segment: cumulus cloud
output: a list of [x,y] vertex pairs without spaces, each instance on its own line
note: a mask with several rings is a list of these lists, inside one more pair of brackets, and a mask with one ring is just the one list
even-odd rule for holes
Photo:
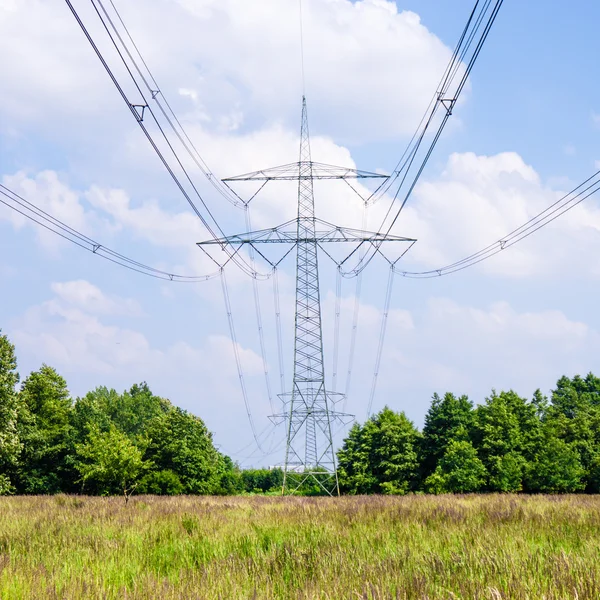
[[[547,391],[562,373],[585,372],[591,368],[591,359],[600,349],[600,337],[594,329],[556,309],[519,311],[504,300],[482,306],[458,302],[446,297],[435,297],[411,311],[396,307],[391,309],[374,410],[387,404],[420,422],[432,392],[452,391],[469,394],[475,402],[482,401],[493,385],[500,389],[512,388],[528,396],[539,386]],[[195,345],[185,340],[157,343],[140,330],[120,325],[113,318],[129,307],[128,300],[108,296],[87,281],[55,283],[51,299],[31,307],[9,325],[8,333],[15,342],[23,362],[35,365],[44,360],[59,369],[75,387],[75,393],[84,393],[94,382],[124,388],[139,380],[147,380],[153,389],[205,418],[229,451],[249,437],[230,338],[224,334],[214,332]],[[362,420],[365,415],[371,387],[382,308],[362,300],[350,398],[346,409]],[[239,349],[257,427],[262,429],[269,411],[263,383],[263,363],[257,348],[256,330],[252,336],[243,324]],[[337,391],[345,390],[354,296],[344,293],[342,301]],[[272,386],[278,389],[274,335],[267,336]],[[329,383],[332,374],[331,319],[324,321],[327,346],[326,367]],[[324,301],[324,315],[331,316],[335,299],[330,293]],[[283,318],[289,343],[291,317],[286,308]],[[270,312],[263,314],[266,333],[272,328]],[[287,387],[292,384],[287,370]],[[286,366],[292,356],[286,352]],[[231,413],[239,415],[232,421]]]
[[59,300],[69,307],[75,307],[83,310],[90,314],[99,315],[105,314],[107,315],[140,316],[142,311],[138,301],[130,298],[122,298],[118,296],[105,294],[96,286],[85,280],[74,280],[76,281],[58,282],[52,283],[51,288]]
[[[559,199],[567,190],[554,189],[543,183],[535,170],[516,153],[508,152],[490,156],[479,156],[472,153],[452,154],[440,178],[423,180],[417,188],[401,219],[403,233],[419,239],[407,259],[431,268],[443,266],[479,250],[498,240]],[[597,199],[592,197],[526,240],[480,265],[488,273],[519,277],[530,276],[548,276],[566,267],[573,273],[600,275],[600,265],[595,258],[600,244],[600,210]]]
[[[164,90],[180,90],[171,94],[176,105],[210,128],[233,130],[243,123],[252,128],[281,120],[295,126],[301,92],[298,4],[293,0],[191,2],[184,0],[162,0],[149,4],[137,0],[119,6],[128,25]],[[304,43],[307,92],[315,108],[315,125],[326,132],[365,141],[410,133],[427,106],[452,52],[420,22],[418,14],[398,10],[395,3],[387,0],[333,1],[306,0],[304,4]],[[0,76],[8,87],[0,100],[0,109],[12,117],[40,122],[49,111],[67,117],[69,113],[113,115],[119,99],[66,7],[60,10],[39,0],[0,4],[0,52],[13,58],[0,66]],[[75,6],[118,75],[125,75],[95,14],[84,2]]]
[[[44,170],[30,177],[22,170],[12,175],[4,175],[1,180],[4,185],[55,218],[85,234],[90,232],[91,228],[90,217],[81,204],[77,193],[61,180],[56,172],[49,170]],[[18,230],[26,226],[34,227],[39,242],[46,248],[56,249],[59,240],[56,235],[51,233],[19,213],[2,205],[0,212],[0,220],[6,220]]]

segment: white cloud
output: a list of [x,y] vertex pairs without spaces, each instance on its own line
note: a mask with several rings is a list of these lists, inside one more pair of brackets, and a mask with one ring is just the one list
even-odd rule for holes
[[592,122],[596,127],[600,127],[600,114],[599,114],[594,111],[592,111],[591,116]]
[[109,315],[140,316],[142,312],[140,305],[136,300],[129,298],[121,298],[117,296],[110,296],[105,294],[96,286],[85,280],[75,280],[77,281],[59,282],[52,283],[51,288],[58,298],[63,301],[66,305],[84,310],[85,312],[96,315]]
[[[4,185],[58,220],[84,233],[90,233],[90,215],[86,215],[85,211],[79,201],[78,195],[65,183],[61,181],[57,173],[48,169],[38,173],[33,177],[28,177],[24,171],[20,171],[12,175],[4,175],[1,180]],[[5,220],[12,224],[17,230],[25,226],[32,226],[40,243],[46,248],[55,250],[59,242],[59,238],[19,213],[2,206],[0,212],[0,220]],[[28,214],[31,214],[21,207],[16,207]]]
[[[128,25],[167,96],[197,122],[233,129],[243,123],[263,124],[282,121],[295,127],[301,93],[298,6],[296,0],[224,0],[218,3],[160,0],[149,4],[136,0],[119,6]],[[433,94],[452,52],[422,24],[417,14],[407,11],[399,12],[394,2],[381,0],[304,1],[304,45],[308,95],[314,110],[314,122],[328,133],[369,140],[391,137],[411,132]],[[0,65],[0,75],[6,87],[0,101],[0,110],[15,119],[52,128],[60,113],[62,130],[69,129],[69,121],[83,123],[80,117],[102,114],[104,127],[117,112],[120,100],[69,11],[38,0],[25,0],[0,7],[0,53],[13,57]],[[127,76],[90,6],[78,2],[76,7],[118,77],[127,83]],[[125,83],[131,103],[138,100],[135,90]],[[55,118],[45,121],[49,113]]]
[[[516,153],[503,153],[493,156],[478,156],[472,153],[451,154],[441,178],[421,181],[400,220],[403,233],[419,240],[407,257],[407,261],[433,268],[441,267],[471,254],[498,240],[559,199],[565,192],[544,185],[535,170]],[[600,211],[597,200],[592,197],[529,238],[481,264],[485,272],[507,276],[550,276],[563,269],[588,276],[600,274],[600,265],[594,258],[600,249]]]
[[[96,286],[86,281],[78,281],[52,284],[53,297],[39,305],[30,308],[12,324],[12,336],[20,351],[41,361],[45,361],[68,373],[89,374],[101,373],[132,381],[141,379],[164,378],[171,379],[174,373],[193,381],[199,376],[212,378],[216,391],[219,378],[236,380],[233,345],[230,339],[223,335],[209,335],[199,348],[182,341],[176,342],[162,349],[154,348],[144,333],[105,322],[109,316],[139,316],[142,310],[137,302],[105,294]],[[263,360],[250,349],[238,345],[237,349],[246,375],[251,377],[263,372]]]

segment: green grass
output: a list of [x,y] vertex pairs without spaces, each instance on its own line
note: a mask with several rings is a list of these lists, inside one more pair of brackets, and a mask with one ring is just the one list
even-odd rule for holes
[[126,506],[122,498],[56,497],[0,497],[0,598],[81,599],[222,599],[269,598],[370,599],[562,599],[600,599],[600,497],[589,496],[495,496],[292,498],[254,497],[136,497]]

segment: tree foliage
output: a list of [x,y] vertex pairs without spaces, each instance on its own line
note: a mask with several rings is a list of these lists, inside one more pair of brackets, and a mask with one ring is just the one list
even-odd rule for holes
[[371,418],[362,426],[355,422],[338,455],[340,488],[347,493],[356,494],[380,493],[389,494],[404,494],[413,489],[416,482],[418,467],[417,447],[419,442],[420,434],[404,413],[397,413],[386,407],[381,412]]
[[[241,469],[215,447],[211,433],[201,419],[153,393],[145,381],[121,393],[103,385],[74,400],[69,393],[66,382],[56,370],[45,364],[25,378],[20,387],[15,348],[0,331],[0,493],[51,494],[57,492],[130,495],[134,491],[150,494],[199,494],[280,493],[284,475],[281,469]],[[466,395],[434,394],[421,434],[405,414],[386,408],[363,423],[353,424],[338,453],[338,476],[341,490],[347,494],[468,493],[480,491],[546,493],[600,492],[600,379],[591,373],[585,376],[561,377],[547,399],[538,389],[530,400],[512,391],[494,391],[476,406]],[[301,474],[288,473],[288,479],[298,482],[298,493],[306,495],[324,494],[322,486]]]
[[436,468],[437,464],[444,455],[451,441],[460,440],[467,440],[472,427],[473,417],[473,405],[466,395],[457,397],[451,393],[447,393],[442,397],[435,393],[425,419],[420,447],[420,472],[422,480],[426,479]]
[[40,370],[32,373],[23,382],[19,396],[21,408],[19,418],[19,433],[23,448],[16,477],[17,490],[21,493],[43,494],[63,491],[67,482],[72,484],[74,480],[72,467],[69,463],[69,453],[71,449],[71,430],[70,415],[72,403],[66,382],[51,366],[43,365]]
[[138,439],[136,444],[112,423],[107,431],[102,431],[96,426],[91,426],[85,442],[76,446],[76,468],[81,475],[81,481],[96,493],[106,495],[122,493],[125,497],[126,501],[138,485],[143,473],[150,468],[151,462],[143,460],[143,447],[147,444],[146,440]]
[[470,441],[462,440],[451,440],[448,445],[434,472],[425,481],[425,490],[432,493],[468,493],[478,491],[482,486],[486,477],[486,470],[484,464],[478,457],[477,452]]
[[10,474],[17,462],[22,445],[18,435],[18,399],[15,389],[19,379],[15,349],[6,336],[0,332],[0,494],[6,494],[13,490]]

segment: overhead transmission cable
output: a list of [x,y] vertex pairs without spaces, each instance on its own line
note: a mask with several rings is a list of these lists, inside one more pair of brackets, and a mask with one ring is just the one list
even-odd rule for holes
[[[468,47],[464,42],[476,14],[480,0],[476,0],[472,10],[446,67],[435,91],[420,121],[404,151],[393,170],[391,176],[380,185],[371,195],[368,199],[369,203],[376,201],[390,189],[401,174],[405,171],[410,159],[417,151],[440,106],[448,85],[451,83],[450,74],[455,72],[460,66],[461,62],[459,58]],[[477,31],[474,26],[473,33]]]
[[[477,0],[457,44],[437,90],[420,124],[390,178],[375,190],[368,200],[370,202],[386,193],[393,185],[397,186],[385,215],[377,232],[389,234],[412,193],[425,168],[450,117],[485,42],[504,0],[496,0],[490,11],[492,0],[486,0],[478,13],[480,1]],[[431,142],[419,164],[416,171],[396,213],[388,224],[393,209],[407,180],[425,137],[440,107],[445,111]],[[377,253],[378,246],[366,253],[353,269],[342,273],[346,277],[356,277],[370,262]],[[477,40],[456,88],[450,93],[453,82],[460,70],[460,66],[473,45],[475,39]],[[484,22],[483,30],[477,38]]]
[[386,290],[379,337],[376,355],[374,372],[367,410],[367,418],[370,417],[376,390],[384,344],[392,295],[394,276],[394,270],[392,265],[390,268]]
[[[244,203],[230,187],[221,182],[219,178],[214,175],[188,134],[167,99],[155,78],[131,34],[113,0],[109,0],[111,6],[142,64],[153,85],[149,82],[120,33],[101,0],[95,0],[100,7],[110,26],[119,40],[123,48],[147,89],[151,94],[152,100],[156,103],[167,122],[191,158],[214,188],[230,203],[238,207],[243,207]],[[165,106],[160,101],[161,96]]]
[[[348,364],[342,412],[345,412],[347,404],[351,386],[354,361],[360,314],[362,285],[362,271],[356,276],[356,282],[354,298],[353,317],[349,350]],[[364,202],[363,207],[362,226],[362,230],[366,232],[368,225],[368,210],[369,204]],[[365,252],[365,248],[361,247],[359,251],[359,262],[364,256]]]
[[239,349],[233,317],[228,287],[224,269],[220,272],[223,296],[227,317],[234,356],[244,403],[246,410],[248,419],[255,442],[260,451],[263,451],[259,438],[257,434],[253,418],[249,401]]
[[275,267],[273,274],[272,280],[274,304],[276,328],[276,337],[278,354],[278,358],[280,378],[280,393],[284,395],[286,391],[285,378],[285,367],[283,349],[283,343],[281,321],[280,296],[278,274],[278,269]]
[[0,198],[0,203],[49,231],[93,254],[118,265],[144,275],[168,281],[193,283],[205,281],[219,276],[221,266],[215,262],[217,270],[211,273],[200,275],[189,275],[173,273],[158,269],[128,257],[111,249],[70,226],[38,207],[4,185],[0,184],[0,194],[7,199]]
[[[61,221],[0,183],[0,194],[6,199],[0,198],[0,203],[49,231],[87,251],[118,265],[147,276],[173,282],[199,282],[221,276],[226,309],[238,371],[243,398],[248,412],[250,408],[237,342],[235,336],[235,330],[232,311],[223,268],[217,264],[218,270],[210,274],[204,275],[184,275],[172,273],[158,269],[127,257],[114,251]],[[272,397],[262,327],[262,319],[260,309],[260,302],[257,298],[256,304],[261,344],[261,349],[270,403],[273,410]],[[282,387],[284,386],[283,371],[283,355],[280,342],[279,349]],[[278,321],[278,338],[281,342],[281,325]],[[276,308],[279,304],[277,287],[276,292]],[[257,281],[253,279],[253,284],[257,293]],[[249,413],[249,420],[253,426],[252,414]],[[274,284],[277,285],[277,278],[274,276]]]
[[300,49],[301,67],[302,89],[302,95],[305,96],[306,94],[306,81],[305,76],[304,53],[304,36],[303,19],[303,15],[302,0],[298,0],[299,8],[299,16],[300,38]]
[[334,310],[334,323],[333,346],[333,353],[332,351],[333,360],[332,364],[333,366],[332,371],[331,390],[335,392],[337,384],[337,376],[339,352],[340,315],[341,311],[341,295],[342,277],[339,268],[336,268],[336,292]]
[[[256,321],[258,332],[264,376],[268,399],[272,415],[275,411],[274,406],[266,350],[264,335],[260,297],[258,286],[258,282],[256,278],[252,278],[253,295],[255,308]],[[245,218],[247,233],[249,234],[252,230],[249,209],[249,205],[245,205]],[[253,245],[250,245],[249,254],[252,267],[255,268],[255,258]]]
[[[230,187],[224,184],[213,175],[185,130],[158,85],[139,49],[132,37],[113,1],[109,0],[111,5],[132,45],[146,70],[153,84],[151,86],[123,39],[101,0],[92,0],[98,4],[120,43],[149,92],[169,125],[187,152],[198,167],[216,189],[220,193],[230,202],[236,206],[244,208],[247,230],[251,231],[248,203],[244,203]],[[253,246],[249,251],[252,270],[252,281],[256,318],[266,389],[271,412],[274,412],[273,402],[263,329],[260,298],[256,276],[256,265]],[[159,95],[161,93],[170,116],[160,102]],[[179,130],[175,126],[175,122],[178,126]]]
[[[390,232],[411,195],[436,145],[458,99],[465,85],[503,3],[503,0],[496,0],[494,7],[491,12],[473,53],[451,98],[444,98],[458,70],[458,66],[448,73],[438,96],[439,102],[435,104],[436,109],[441,105],[446,109],[445,113],[430,145],[427,150],[397,211],[386,231]],[[474,34],[469,36],[467,44],[460,56],[464,58],[475,37]],[[492,0],[488,0],[484,5],[482,14],[489,9]],[[475,32],[480,28],[484,18],[476,20]],[[416,151],[408,164],[406,172],[407,174],[416,156]],[[394,202],[400,195],[401,185],[394,195]],[[387,214],[379,231],[383,230]],[[469,22],[473,19],[471,14]]]
[[600,169],[583,182],[545,209],[503,237],[482,249],[455,262],[439,268],[420,272],[399,270],[395,266],[394,270],[402,276],[412,278],[432,278],[450,274],[465,269],[485,260],[521,241],[567,212],[600,190]]
[[[134,104],[130,102],[125,92],[70,0],[65,0],[81,29],[109,76],[157,155],[186,200],[212,237],[216,239],[224,236],[222,229],[192,180],[188,172],[148,102],[141,88],[107,24],[103,19],[99,9],[94,0],[90,0],[105,30],[139,94],[144,104]],[[148,129],[144,124],[144,115],[147,110],[193,191],[207,213],[207,218],[199,209],[152,136]],[[223,243],[220,247],[227,255],[243,272],[253,277],[269,278],[270,274],[257,274],[243,257]],[[208,221],[211,221],[221,236],[219,236]]]

